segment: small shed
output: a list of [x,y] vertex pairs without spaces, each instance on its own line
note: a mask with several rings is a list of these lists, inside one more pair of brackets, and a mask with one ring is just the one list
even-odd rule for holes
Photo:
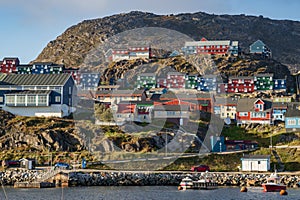
[[242,171],[248,171],[252,172],[253,171],[258,172],[262,172],[269,171],[270,169],[270,155],[245,155],[241,158],[242,164]]
[[35,169],[35,163],[36,165],[35,160],[36,159],[23,158],[19,160],[20,162],[20,167],[23,168],[31,170],[31,169]]

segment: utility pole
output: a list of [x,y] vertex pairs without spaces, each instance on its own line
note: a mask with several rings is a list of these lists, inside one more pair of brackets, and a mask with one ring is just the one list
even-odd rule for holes
[[167,156],[167,143],[168,145],[167,136],[167,131],[165,131],[165,144],[166,142],[165,147],[165,156]]

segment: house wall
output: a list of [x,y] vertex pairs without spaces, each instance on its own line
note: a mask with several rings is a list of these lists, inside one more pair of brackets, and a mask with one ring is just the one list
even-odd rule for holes
[[223,120],[224,119],[228,117],[231,119],[236,119],[236,106],[232,105],[222,105],[220,108],[220,116]]
[[50,105],[52,106],[44,107],[11,107],[3,106],[2,109],[15,115],[25,116],[50,117],[61,117],[68,116],[68,107],[67,107],[63,105]]
[[285,128],[288,129],[292,129],[296,128],[294,129],[300,128],[300,117],[285,117]]
[[285,121],[285,114],[287,110],[285,109],[279,109],[273,108],[273,119],[276,120]]
[[228,84],[225,85],[225,91],[229,93],[250,93],[254,91],[254,82],[252,78],[249,78],[245,79],[229,79]]
[[73,104],[73,96],[74,98],[77,94],[77,88],[75,84],[74,80],[71,75],[65,84],[62,89],[62,104],[69,105],[67,106],[72,106]]
[[271,170],[270,169],[270,161],[267,159],[248,159],[242,158],[242,171],[259,171],[263,172]]

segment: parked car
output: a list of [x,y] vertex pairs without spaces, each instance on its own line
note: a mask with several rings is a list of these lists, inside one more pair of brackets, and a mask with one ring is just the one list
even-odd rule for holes
[[205,165],[196,165],[198,166],[193,166],[191,169],[191,171],[198,172],[203,172],[210,171],[210,170],[209,166]]
[[67,170],[71,169],[71,166],[67,163],[59,162],[54,165],[54,169],[60,168],[63,169],[69,169]]

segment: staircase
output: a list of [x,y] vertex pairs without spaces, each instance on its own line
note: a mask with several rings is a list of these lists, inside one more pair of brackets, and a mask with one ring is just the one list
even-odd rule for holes
[[277,150],[272,149],[272,153],[276,159],[278,163],[279,167],[277,170],[278,172],[282,172],[284,169],[284,164],[282,162],[280,157],[276,151]]
[[37,178],[35,181],[36,182],[47,182],[47,180],[53,177],[62,171],[60,170],[62,169],[57,168],[59,169],[53,169],[55,170],[51,169],[52,170],[48,171],[42,175],[43,176]]
[[55,187],[55,183],[54,182],[50,182],[49,179],[54,177],[56,175],[62,171],[59,169],[55,169],[57,170],[51,170],[45,173],[40,177],[36,178],[34,181],[16,182],[14,183],[14,187],[17,188],[46,188]]

